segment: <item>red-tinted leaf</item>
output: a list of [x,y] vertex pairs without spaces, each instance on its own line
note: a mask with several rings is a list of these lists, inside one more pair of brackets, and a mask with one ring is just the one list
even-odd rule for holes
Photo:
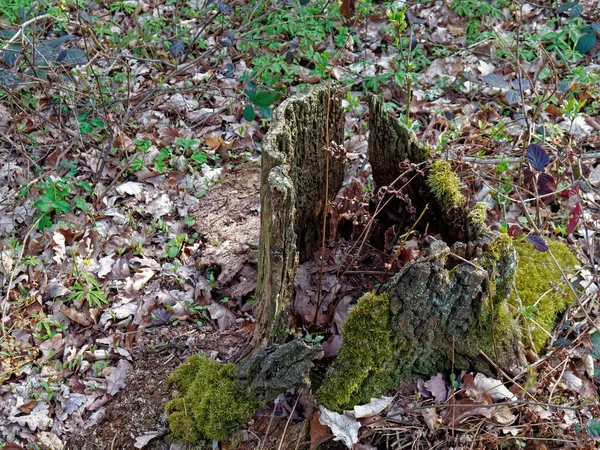
[[545,252],[548,251],[548,246],[544,238],[540,236],[534,235],[529,235],[531,236],[527,236],[526,240],[534,245],[534,246],[537,250],[541,252]]
[[573,210],[572,210],[567,231],[567,234],[571,234],[575,229],[578,224],[580,219],[582,215],[581,203],[577,203]]
[[534,173],[528,168],[527,167],[523,169],[524,180],[525,184],[529,184],[533,179],[533,177]]
[[533,169],[540,172],[549,164],[549,156],[546,152],[540,145],[536,144],[530,144],[526,150],[526,155],[529,162]]
[[524,233],[523,232],[522,228],[517,224],[515,224],[510,226],[508,232],[509,236],[514,237],[512,238],[517,237]]
[[580,187],[578,183],[576,183],[571,187],[567,189],[565,189],[560,192],[561,196],[565,197],[569,197],[578,196]]
[[555,192],[556,188],[556,182],[554,178],[549,173],[541,172],[538,177],[538,193],[542,195],[549,194]]

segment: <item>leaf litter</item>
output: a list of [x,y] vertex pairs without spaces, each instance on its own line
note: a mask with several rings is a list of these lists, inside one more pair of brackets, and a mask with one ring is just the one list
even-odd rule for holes
[[[3,449],[36,443],[47,448],[110,448],[139,448],[155,445],[164,438],[163,403],[171,396],[164,377],[191,352],[201,350],[227,361],[244,345],[252,319],[251,296],[256,284],[256,254],[259,227],[258,172],[254,160],[266,129],[256,118],[267,117],[281,92],[267,89],[251,92],[240,80],[250,64],[239,56],[240,35],[213,24],[198,28],[208,52],[188,63],[191,47],[179,39],[171,39],[169,49],[147,45],[154,58],[135,58],[129,48],[121,48],[118,59],[83,54],[74,29],[67,27],[69,51],[47,53],[58,74],[62,63],[73,66],[72,87],[86,75],[76,61],[89,62],[103,78],[120,72],[132,74],[130,93],[138,104],[130,115],[137,127],[123,127],[106,115],[101,122],[69,116],[58,127],[30,109],[14,110],[0,104],[0,238],[0,278],[3,288],[2,323],[9,331],[2,335],[0,386],[0,438],[9,443]],[[488,22],[498,35],[472,44],[464,19],[447,2],[429,1],[407,9],[416,40],[429,59],[416,78],[410,112],[420,125],[417,134],[454,161],[469,193],[488,204],[489,227],[524,233],[540,252],[547,248],[543,237],[533,232],[525,218],[535,216],[546,234],[565,234],[589,266],[583,272],[586,312],[574,305],[544,355],[531,355],[532,370],[513,384],[481,374],[464,374],[451,382],[439,374],[417,386],[404,387],[384,411],[370,411],[374,420],[360,428],[371,443],[398,425],[411,441],[411,429],[429,430],[427,439],[443,441],[442,430],[486,423],[485,443],[504,438],[555,437],[554,422],[568,446],[599,435],[597,400],[598,336],[587,315],[598,316],[598,164],[579,157],[598,149],[598,115],[590,110],[569,118],[561,111],[571,94],[579,101],[598,102],[594,84],[578,73],[566,80],[538,77],[546,65],[542,55],[516,66],[494,56],[510,42],[514,26],[506,8]],[[365,194],[370,187],[364,155],[364,107],[361,86],[398,67],[383,10],[363,18],[353,29],[359,39],[347,39],[339,59],[331,62],[333,77],[351,86],[350,97],[345,103],[354,173],[333,207],[332,239],[356,239],[370,218]],[[327,254],[321,293],[317,293],[322,254],[298,270],[296,308],[302,326],[333,316],[329,339],[324,344],[329,361],[335,358],[342,342],[344,320],[360,292],[373,287],[357,276],[338,277],[337,263],[349,250],[340,246]],[[53,227],[38,231],[35,200],[45,190],[37,183],[48,176],[52,184],[66,177],[94,188],[95,202],[65,213]],[[522,148],[520,140],[528,127],[519,107],[523,97],[556,87],[556,99],[539,112],[549,143]],[[527,160],[525,202],[514,198],[504,216],[494,192],[516,157]],[[111,18],[125,28],[131,26],[131,15],[102,3],[83,20]],[[538,34],[546,33],[548,8],[522,4],[523,26],[542,24]],[[380,89],[394,115],[407,98],[397,83],[381,83]],[[98,285],[111,301],[108,305],[68,300],[78,282],[88,298]],[[170,6],[143,1],[134,4],[136,12],[163,19],[171,17]],[[39,180],[28,168],[33,162],[17,151],[22,138],[32,157],[46,168]],[[349,427],[338,431],[344,442],[360,445],[357,424],[344,418]],[[249,4],[218,2],[213,9],[226,17]],[[594,401],[576,411],[551,406],[557,397],[566,405],[588,397]],[[338,45],[330,35],[313,45],[318,52],[330,51]],[[348,20],[356,15],[356,1],[343,1],[340,14]],[[388,258],[370,250],[371,269],[382,270]],[[305,83],[317,82],[320,76],[302,65],[298,77]],[[400,263],[417,258],[420,242],[413,240]],[[473,445],[477,437],[467,432],[456,439],[460,445]],[[548,397],[548,405],[518,404],[516,399],[529,400]],[[156,77],[168,75],[164,91],[153,88]],[[564,27],[573,10],[556,12]],[[93,44],[111,52],[106,35]],[[285,51],[294,59],[298,44],[289,42]],[[580,3],[585,18],[593,11],[589,1]],[[93,136],[102,130],[112,130],[97,143]],[[75,138],[83,136],[89,145],[80,149]],[[192,8],[210,8],[203,2],[188,2]],[[107,142],[118,151],[103,156]],[[173,57],[183,64],[169,73]],[[500,160],[496,165],[485,164],[485,156]],[[52,101],[40,90],[40,103]],[[138,170],[123,172],[123,162]],[[76,160],[76,172],[64,162]],[[190,19],[194,32],[201,20]],[[299,90],[291,85],[286,97]],[[26,135],[14,134],[17,125]],[[598,73],[593,63],[587,73]]]

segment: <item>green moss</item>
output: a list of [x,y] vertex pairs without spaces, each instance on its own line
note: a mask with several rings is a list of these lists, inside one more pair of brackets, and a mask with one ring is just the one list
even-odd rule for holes
[[190,442],[194,442],[203,439],[223,440],[237,427],[248,422],[260,405],[258,401],[241,388],[232,373],[234,366],[230,364],[223,364],[200,355],[196,355],[189,358],[187,363],[180,365],[170,377],[170,381],[176,385],[181,396],[168,402],[166,406],[171,433],[175,438]]
[[[527,327],[524,331],[526,344],[530,344],[529,335],[536,351],[543,347],[552,331],[558,314],[563,311],[574,299],[571,291],[563,278],[560,270],[554,262],[550,253],[537,251],[531,243],[521,239],[521,241],[515,241],[515,247],[518,253],[519,260],[515,282],[516,289],[524,309],[521,316]],[[556,241],[548,241],[548,248],[566,275],[573,273],[578,262],[576,258],[564,243]],[[518,311],[521,306],[513,292],[509,301]]]
[[432,163],[428,177],[427,182],[432,192],[438,201],[441,207],[445,209],[449,209],[457,207],[464,203],[465,199],[460,190],[460,180],[447,161],[436,161]]
[[483,202],[477,202],[474,207],[472,211],[468,213],[468,219],[471,224],[478,224],[482,225],[485,223],[487,212],[487,205]]
[[356,306],[351,311],[344,327],[343,344],[337,359],[317,392],[318,401],[331,410],[339,410],[368,402],[371,398],[395,387],[402,375],[399,369],[399,359],[410,353],[410,346],[404,341],[394,338],[390,325],[391,314],[388,295],[377,295],[370,293],[360,298]]

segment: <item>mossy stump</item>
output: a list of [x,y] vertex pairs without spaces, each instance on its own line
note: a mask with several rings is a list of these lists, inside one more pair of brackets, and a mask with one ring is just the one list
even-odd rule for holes
[[[338,88],[334,85],[322,83],[284,101],[275,111],[272,123],[263,143],[261,177],[261,225],[256,296],[259,302],[256,310],[257,322],[252,348],[256,351],[266,347],[272,342],[276,332],[287,327],[289,318],[289,306],[293,291],[293,281],[298,264],[308,260],[321,245],[323,216],[327,213],[327,206],[342,186],[344,165],[333,158],[328,158],[324,149],[332,142],[342,143],[344,136],[344,114]],[[326,185],[328,185],[328,198],[326,199]]]

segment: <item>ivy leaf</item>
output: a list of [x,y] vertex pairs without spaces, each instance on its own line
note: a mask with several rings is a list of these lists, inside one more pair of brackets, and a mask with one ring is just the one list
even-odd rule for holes
[[573,6],[570,12],[570,16],[572,17],[576,17],[581,15],[584,11],[584,7],[578,4]]
[[185,46],[182,40],[174,40],[171,44],[170,48],[169,49],[170,54],[175,58],[178,59],[182,58],[185,54]]
[[275,102],[281,98],[281,94],[277,92],[273,92],[261,91],[263,92],[258,92],[250,99],[252,103],[259,107],[268,107]]
[[566,11],[570,9],[579,3],[578,1],[573,1],[569,2],[566,2],[561,5],[557,8],[557,13],[561,13]]
[[600,22],[595,22],[591,24],[591,28],[597,33],[600,34]]
[[483,81],[493,87],[503,89],[508,89],[510,88],[510,84],[501,76],[496,74],[489,74],[482,77]]
[[595,33],[591,32],[580,37],[575,47],[575,50],[582,54],[587,53],[595,44],[597,39]]
[[549,163],[549,156],[543,148],[538,144],[530,144],[526,150],[526,156],[529,162],[533,169],[541,173]]
[[233,14],[233,10],[232,7],[225,3],[221,1],[220,0],[217,4],[217,10],[221,13],[227,15],[231,15]]
[[548,246],[544,238],[540,236],[534,235],[530,235],[525,239],[529,242],[533,244],[537,251],[544,252],[548,251]]
[[529,80],[522,78],[520,80],[518,79],[513,80],[512,83],[513,89],[517,90],[518,91],[522,91],[531,90],[531,85],[529,81]]
[[272,110],[269,106],[265,107],[259,106],[258,109],[259,114],[265,119],[271,119],[272,117]]
[[89,206],[88,204],[83,197],[77,196],[79,197],[75,197],[74,202],[75,206],[79,209],[84,212],[86,212],[89,210]]
[[592,348],[590,351],[590,355],[596,360],[600,359],[600,331],[596,331],[590,335],[590,340],[592,344]]
[[510,89],[510,90],[506,91],[505,97],[507,101],[508,104],[511,105],[518,103],[521,101],[522,97],[520,92],[516,90]]
[[254,120],[255,120],[255,114],[254,107],[250,104],[249,104],[244,108],[243,112],[243,116],[246,120],[250,122]]
[[581,203],[578,202],[571,212],[571,214],[567,230],[567,234],[571,234],[575,229],[578,224],[580,219],[582,215]]
[[552,175],[547,173],[543,172],[538,175],[538,190],[539,194],[544,195],[550,194],[556,191],[556,182]]

